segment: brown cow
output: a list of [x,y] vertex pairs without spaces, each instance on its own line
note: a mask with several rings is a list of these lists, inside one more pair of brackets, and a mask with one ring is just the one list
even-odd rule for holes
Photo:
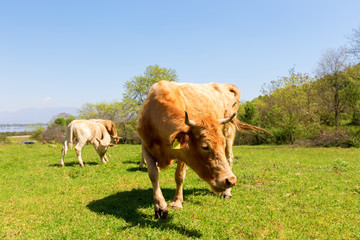
[[108,160],[106,154],[109,147],[114,146],[109,142],[111,142],[111,138],[105,127],[100,123],[95,121],[83,120],[73,120],[68,126],[64,143],[62,150],[62,156],[60,164],[62,166],[64,166],[64,158],[69,145],[71,149],[74,141],[76,145],[75,148],[79,163],[83,167],[84,165],[81,156],[81,151],[85,144],[89,142],[93,145],[101,160],[105,164]]
[[107,130],[111,137],[114,141],[114,142],[116,145],[121,137],[118,137],[116,127],[113,121],[109,120],[99,119],[90,119],[91,121],[95,121],[100,123],[104,125],[104,126]]
[[142,141],[142,154],[148,165],[148,173],[153,186],[155,217],[160,218],[166,218],[168,213],[167,205],[161,191],[159,184],[159,171],[169,166],[173,160],[177,159],[177,166],[175,177],[177,186],[175,196],[170,206],[176,208],[182,208],[183,197],[182,188],[187,165],[191,168],[217,192],[222,192],[225,197],[231,197],[230,188],[236,184],[237,180],[231,169],[233,160],[232,146],[235,135],[236,127],[241,127],[240,122],[235,117],[241,92],[233,85],[212,83],[208,84],[185,84],[161,81],[153,85],[143,106],[139,119],[138,131]]

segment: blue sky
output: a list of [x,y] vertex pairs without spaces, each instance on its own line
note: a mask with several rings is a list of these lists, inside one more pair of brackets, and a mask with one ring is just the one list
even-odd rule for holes
[[288,74],[289,69],[295,66],[297,72],[312,74],[323,52],[330,48],[337,48],[347,43],[346,35],[351,35],[353,28],[360,26],[360,0],[270,1],[193,1],[91,1],[87,0],[57,1],[26,1],[12,0],[0,2],[0,111],[15,111],[25,108],[33,107],[38,108],[68,106],[79,107],[85,103],[111,102],[122,98],[125,82],[145,71],[146,66],[157,64],[163,67],[175,69],[181,82],[205,83],[209,82],[232,83],[239,87],[242,94],[241,100],[251,100],[261,94],[261,86]]

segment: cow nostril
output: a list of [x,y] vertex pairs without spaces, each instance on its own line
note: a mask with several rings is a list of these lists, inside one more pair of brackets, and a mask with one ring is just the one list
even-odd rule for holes
[[230,179],[226,179],[226,185],[230,186],[229,185],[231,184],[229,180]]
[[235,185],[236,183],[236,177],[229,177],[231,178],[226,178],[225,181],[226,185],[230,187]]

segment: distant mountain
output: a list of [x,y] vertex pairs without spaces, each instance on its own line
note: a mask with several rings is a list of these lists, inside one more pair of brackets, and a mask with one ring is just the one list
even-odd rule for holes
[[41,109],[33,108],[28,108],[13,112],[0,112],[0,124],[21,124],[42,123],[47,123],[55,116],[60,113],[67,113],[76,116],[77,114],[78,109],[74,107],[58,107],[54,108],[39,108]]

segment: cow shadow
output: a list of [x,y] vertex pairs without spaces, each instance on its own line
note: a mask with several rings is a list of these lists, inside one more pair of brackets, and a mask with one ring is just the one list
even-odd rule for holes
[[[71,162],[66,162],[64,163],[65,167],[81,166],[80,165],[78,161],[73,161]],[[99,162],[84,162],[85,167],[87,165],[99,165]],[[55,164],[50,164],[49,167],[61,167],[59,163]]]
[[[143,228],[147,228],[150,226],[162,230],[166,230],[171,229],[176,231],[185,236],[190,237],[199,238],[203,235],[198,231],[193,229],[189,229],[185,226],[172,223],[172,217],[171,213],[166,220],[155,219],[153,215],[149,215],[141,212],[140,209],[149,208],[153,208],[153,191],[151,187],[150,189],[134,189],[130,191],[119,192],[104,198],[90,202],[87,206],[88,209],[101,215],[111,215],[126,221],[129,225],[120,229],[122,230],[136,226],[139,226]],[[202,195],[210,193],[207,189],[190,189],[188,190],[184,190],[184,198],[187,195]],[[168,189],[164,188],[162,191],[165,199],[171,199],[175,193],[175,189]],[[169,211],[176,211],[171,209],[169,205]]]
[[133,167],[125,169],[129,172],[147,172],[147,168],[145,167],[142,168],[144,169],[139,169],[139,167]]

